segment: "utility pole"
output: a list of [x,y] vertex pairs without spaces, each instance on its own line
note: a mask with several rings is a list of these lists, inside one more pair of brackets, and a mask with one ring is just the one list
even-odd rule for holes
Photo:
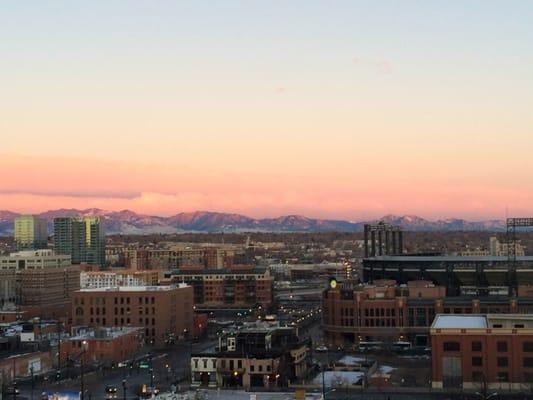
[[322,400],[326,400],[325,380],[325,367],[323,363],[322,365]]
[[30,367],[31,379],[31,400],[35,399],[34,398],[34,388],[35,384],[34,379],[34,368],[33,363]]
[[61,353],[60,355],[61,349],[61,329],[60,322],[58,319],[57,324],[57,330],[58,340],[57,351],[58,349],[57,358],[57,368],[58,372],[56,376],[58,379],[56,380],[60,380],[61,376]]
[[126,381],[124,378],[122,382],[123,390],[123,400],[126,400],[126,389],[127,389],[126,385]]

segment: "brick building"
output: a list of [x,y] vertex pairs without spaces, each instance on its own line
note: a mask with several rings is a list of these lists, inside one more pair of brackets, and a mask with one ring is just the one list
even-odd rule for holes
[[501,389],[525,390],[529,391],[533,389],[533,316],[518,314],[490,314],[486,315],[437,315],[431,329],[432,365],[432,387],[437,388],[461,387],[479,391]]
[[187,266],[201,267],[207,269],[215,269],[224,268],[232,264],[235,252],[232,248],[207,246],[201,247],[185,247],[175,246],[168,249],[131,249],[125,251],[125,257],[126,267],[130,269],[141,270],[149,269],[170,270]]
[[137,327],[101,327],[93,329],[82,327],[74,328],[73,336],[61,341],[61,364],[68,366],[70,362],[74,362],[83,357],[84,363],[93,365],[110,366],[126,360],[133,359],[141,350],[143,343],[143,328]]
[[228,269],[217,269],[213,270],[200,268],[185,268],[165,274],[165,277],[174,283],[185,283],[191,285],[194,289],[194,303],[197,309],[224,308],[248,308],[260,305],[265,308],[271,307],[273,300],[273,279],[268,269],[239,265]]
[[398,341],[409,341],[412,345],[427,346],[430,327],[436,314],[519,313],[533,312],[533,298],[529,297],[512,298],[495,296],[478,297],[470,296],[446,296],[446,287],[436,286],[428,281],[411,281],[404,285],[397,285],[394,280],[382,280],[366,285],[340,285],[324,290],[322,304],[323,316],[322,327],[326,341],[335,344],[352,344],[364,341],[382,341],[386,346]]
[[145,343],[161,346],[191,334],[193,327],[193,288],[181,283],[180,285],[158,286],[119,287],[88,289],[83,289],[75,292],[72,304],[73,325],[83,325],[91,327],[144,327]]

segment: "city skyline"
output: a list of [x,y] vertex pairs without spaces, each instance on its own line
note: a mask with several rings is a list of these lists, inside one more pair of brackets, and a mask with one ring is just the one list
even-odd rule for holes
[[259,218],[295,214],[312,217],[358,220],[392,214],[413,214],[432,219],[453,217],[480,220],[533,214],[533,161],[530,156],[532,118],[528,105],[533,103],[532,3],[464,2],[453,4],[434,2],[338,2],[333,5],[315,2],[268,3],[228,2],[217,4],[156,2],[94,2],[82,5],[46,2],[6,4],[0,16],[2,88],[0,126],[0,209],[29,213],[61,208],[129,209],[139,213],[164,216],[198,210],[233,212]]

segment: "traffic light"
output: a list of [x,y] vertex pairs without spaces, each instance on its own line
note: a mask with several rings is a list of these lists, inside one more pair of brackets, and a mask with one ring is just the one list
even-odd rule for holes
[[335,289],[337,286],[337,281],[335,277],[330,277],[329,282],[329,286],[331,289]]

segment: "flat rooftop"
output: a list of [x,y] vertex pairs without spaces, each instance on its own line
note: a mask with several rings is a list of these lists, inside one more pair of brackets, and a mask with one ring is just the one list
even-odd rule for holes
[[184,283],[180,283],[176,285],[149,286],[117,286],[97,288],[89,288],[81,289],[77,292],[144,292],[161,291],[159,292],[169,291],[173,290],[177,288],[185,288],[190,286]]
[[459,328],[463,329],[474,328],[482,329],[487,328],[487,320],[485,316],[481,315],[448,315],[438,314],[433,323],[432,328],[438,329],[455,328]]
[[495,314],[473,315],[458,315],[440,314],[436,316],[431,327],[433,329],[485,329],[489,328],[494,329],[533,329],[533,315],[523,314]]

